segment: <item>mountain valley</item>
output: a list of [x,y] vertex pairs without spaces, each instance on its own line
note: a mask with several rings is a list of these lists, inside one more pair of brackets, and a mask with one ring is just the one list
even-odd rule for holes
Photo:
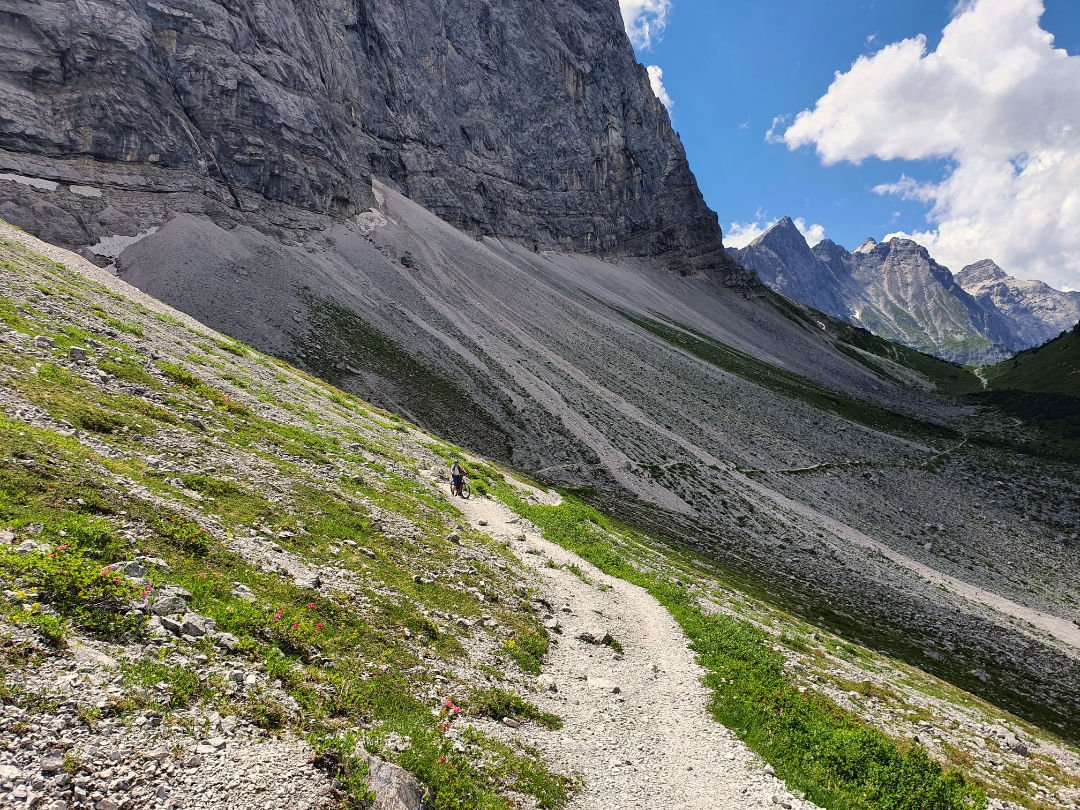
[[[1013,279],[987,261],[953,275],[913,241],[810,246],[788,219],[739,252],[729,250],[611,0],[420,2],[65,2],[0,0],[0,262],[0,557],[3,696],[0,800],[45,807],[618,807],[1077,807],[1080,792],[1080,375],[1076,295]],[[450,498],[443,473],[457,457],[471,469],[473,500]]]

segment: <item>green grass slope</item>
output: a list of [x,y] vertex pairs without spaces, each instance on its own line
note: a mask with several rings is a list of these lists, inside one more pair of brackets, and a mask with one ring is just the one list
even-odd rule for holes
[[1043,345],[1021,352],[1010,359],[983,369],[988,390],[969,396],[969,400],[995,409],[1038,429],[1039,435],[1028,443],[1039,452],[1080,461],[1080,324]]
[[[3,702],[35,707],[48,698],[21,689],[19,671],[81,638],[129,645],[118,653],[124,683],[106,708],[79,707],[88,725],[104,714],[129,723],[151,710],[163,716],[163,729],[183,729],[190,707],[241,717],[269,733],[305,736],[340,787],[342,806],[366,806],[365,767],[357,744],[408,769],[428,787],[434,808],[510,808],[524,795],[541,807],[560,807],[572,793],[573,779],[550,771],[539,753],[467,731],[453,747],[433,714],[447,698],[464,707],[463,719],[490,714],[492,699],[539,717],[512,689],[515,673],[539,672],[549,638],[515,576],[514,556],[488,536],[459,528],[461,516],[420,472],[442,460],[427,445],[433,439],[328,385],[166,311],[132,301],[12,242],[0,239],[0,527],[15,539],[0,545],[0,625]],[[189,609],[237,639],[232,650],[204,638],[195,644],[202,680],[190,666],[191,645],[171,637],[156,643],[144,601],[172,585],[187,591]],[[231,691],[222,674],[231,666],[257,667],[281,688]],[[140,559],[147,572],[133,579],[108,566]],[[388,741],[410,739],[405,751]]]
[[984,372],[989,388],[996,391],[1020,391],[1060,395],[1069,397],[1080,398],[1080,323],[1074,328],[1040,346],[1020,352],[1013,358],[985,368]]
[[893,364],[914,372],[934,386],[940,393],[951,396],[959,396],[981,390],[981,382],[972,369],[925,353],[874,334],[866,329],[852,325],[776,294],[770,301],[782,314],[812,330],[824,329],[832,339],[837,349],[864,365],[880,377],[896,382],[901,381]]

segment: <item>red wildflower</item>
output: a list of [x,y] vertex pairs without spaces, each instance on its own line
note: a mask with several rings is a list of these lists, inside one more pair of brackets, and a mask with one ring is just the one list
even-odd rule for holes
[[300,624],[298,623],[293,623],[292,625],[292,629],[294,630],[298,630],[300,628]]
[[315,626],[316,631],[320,631],[322,630],[324,625],[320,622],[317,622]]
[[310,609],[314,609],[315,607],[315,603],[313,602],[309,602],[307,606],[309,610]]

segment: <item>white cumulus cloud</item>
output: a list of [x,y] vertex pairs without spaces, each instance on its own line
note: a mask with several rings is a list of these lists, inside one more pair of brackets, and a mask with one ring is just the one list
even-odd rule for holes
[[[765,232],[780,220],[766,221],[762,212],[758,210],[753,221],[743,223],[733,222],[725,229],[723,241],[726,247],[741,248],[746,246]],[[819,224],[808,224],[803,217],[793,218],[794,224],[807,241],[810,248],[825,239],[825,228]]]
[[635,47],[646,50],[662,35],[673,0],[619,0],[626,31]]
[[649,65],[647,70],[651,86],[654,93],[664,106],[670,111],[674,105],[674,103],[663,83],[663,69],[656,65]]
[[906,235],[924,244],[938,260],[954,270],[981,258],[991,257],[1016,276],[1041,278],[1058,286],[1080,286],[1080,58],[1054,47],[1053,36],[1040,27],[1044,0],[966,0],[958,4],[936,50],[929,52],[924,35],[886,45],[872,55],[859,57],[846,72],[839,73],[812,110],[803,110],[777,138],[793,149],[812,144],[825,164],[868,159],[947,160],[947,173],[929,182],[906,177],[876,187],[873,191],[926,203],[929,228]]

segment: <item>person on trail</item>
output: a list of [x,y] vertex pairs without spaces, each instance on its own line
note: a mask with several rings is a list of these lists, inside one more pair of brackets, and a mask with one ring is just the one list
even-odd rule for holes
[[467,472],[463,466],[459,461],[454,460],[451,470],[452,488],[452,493],[461,497],[463,480]]

